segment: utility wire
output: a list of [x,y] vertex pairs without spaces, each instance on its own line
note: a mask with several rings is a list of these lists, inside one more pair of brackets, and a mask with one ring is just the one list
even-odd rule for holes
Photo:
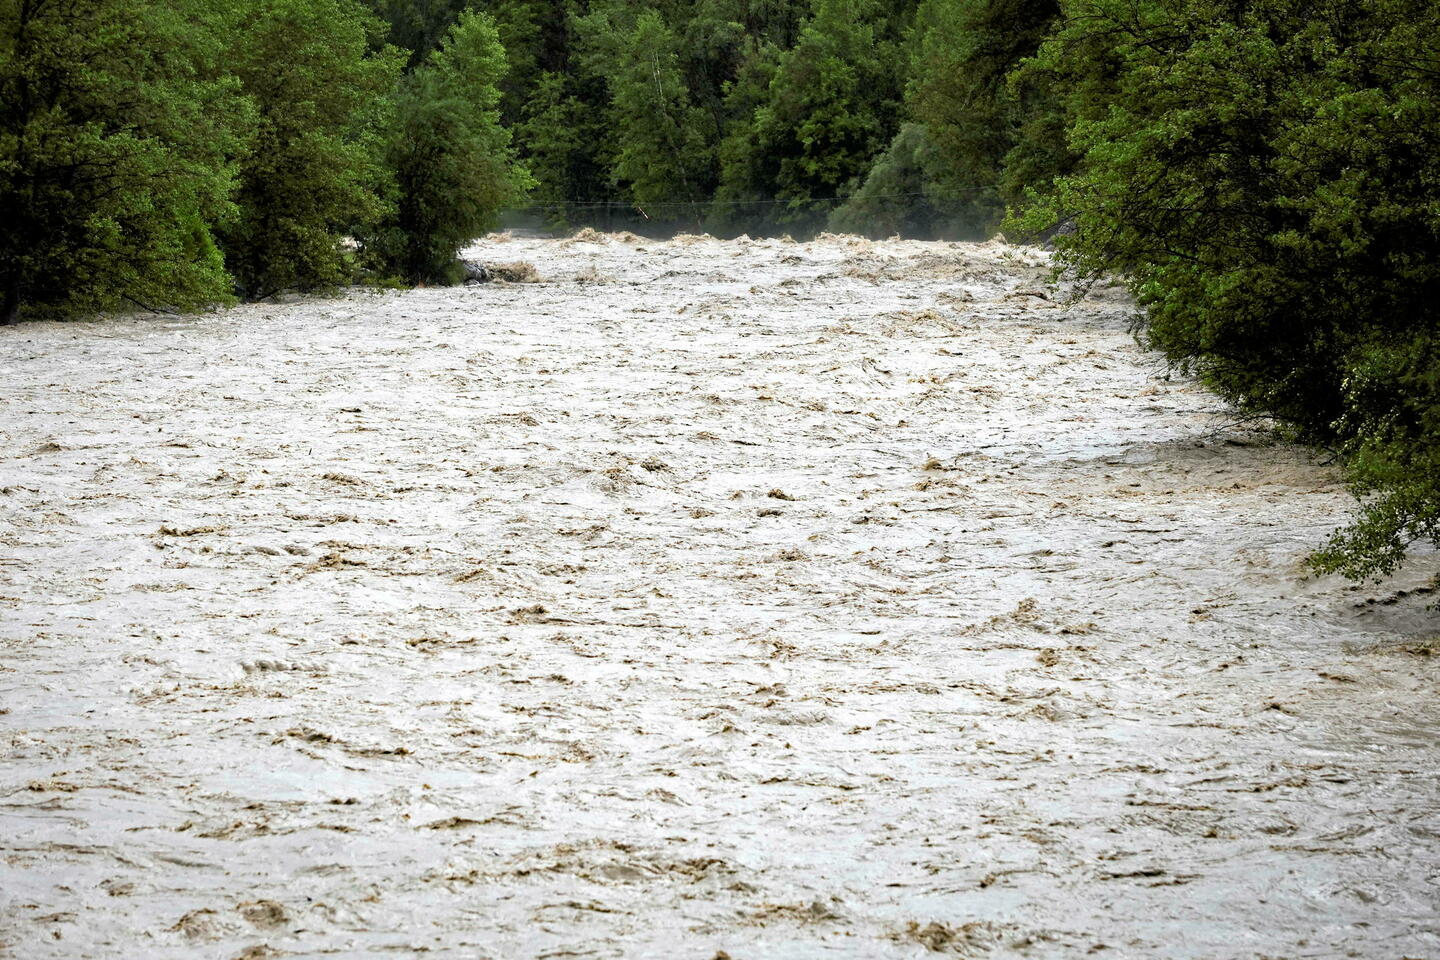
[[[643,204],[621,199],[609,200],[557,200],[505,208],[511,210],[524,210],[545,209],[562,206],[573,208],[580,207],[620,207],[631,208],[643,206],[647,208],[666,207],[699,207],[765,205],[797,205],[848,202],[852,200],[863,202],[874,200],[930,198],[929,194],[921,192],[913,192],[853,197],[826,197],[803,200],[768,199],[733,200],[655,201]],[[986,193],[993,193],[992,188],[976,187],[961,191],[962,196],[947,197],[938,199],[966,199]]]

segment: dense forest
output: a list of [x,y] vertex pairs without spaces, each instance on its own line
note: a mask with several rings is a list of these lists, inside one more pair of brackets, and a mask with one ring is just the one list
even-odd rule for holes
[[[495,22],[508,59],[500,110],[521,162],[535,182],[525,207],[553,225],[704,230],[719,235],[786,233],[802,237],[826,229],[882,236],[982,238],[995,230],[1009,201],[1065,168],[1064,129],[1039,117],[1042,95],[1011,88],[1006,76],[1035,51],[1061,15],[1058,2],[943,0],[674,0],[667,2],[544,0],[501,0],[478,4]],[[457,0],[421,4],[373,0],[375,10],[390,25],[389,41],[422,57],[467,3]]]
[[460,246],[498,224],[502,211],[527,211],[553,225],[807,235],[826,230],[931,238],[980,238],[1003,228],[1012,239],[1052,241],[1064,266],[1082,276],[1121,275],[1143,309],[1146,341],[1239,407],[1339,456],[1364,504],[1359,520],[1314,557],[1315,569],[1359,576],[1392,572],[1415,541],[1440,541],[1440,14],[1429,0],[291,0],[4,0],[0,8],[0,317],[6,322],[119,308],[181,308],[354,283],[456,282]]

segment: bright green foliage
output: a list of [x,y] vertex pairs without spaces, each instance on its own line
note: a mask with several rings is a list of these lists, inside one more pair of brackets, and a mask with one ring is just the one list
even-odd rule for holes
[[11,322],[20,314],[67,314],[132,305],[188,307],[226,298],[230,289],[210,228],[233,213],[229,200],[248,114],[233,82],[215,78],[210,67],[214,51],[202,29],[184,22],[169,6],[137,0],[72,0],[68,3],[0,0],[0,243],[0,320]]
[[1440,399],[1436,371],[1440,300],[1440,72],[1440,8],[1421,0],[1358,2],[1285,0],[1243,5],[1212,0],[1136,3],[1131,0],[1083,0],[1067,7],[1068,23],[1030,67],[1059,77],[1068,94],[1072,146],[1083,154],[1082,166],[1026,216],[1031,229],[1068,217],[1077,231],[1058,240],[1063,256],[1084,271],[1115,271],[1127,277],[1147,315],[1148,340],[1241,407],[1291,423],[1303,439],[1339,446],[1357,490],[1370,495],[1358,524],[1318,557],[1320,567],[1358,574],[1390,572],[1414,539],[1435,539],[1440,511]]
[[397,186],[394,214],[361,239],[365,253],[379,260],[385,270],[415,282],[456,282],[461,274],[456,254],[461,246],[498,224],[498,210],[523,198],[530,179],[513,161],[509,132],[499,124],[499,82],[506,69],[505,55],[493,22],[487,15],[463,12],[440,46],[403,81],[396,96],[396,122],[385,144],[385,156]]
[[401,56],[394,50],[370,51],[383,26],[353,0],[265,0],[247,5],[235,25],[227,63],[255,105],[258,121],[251,152],[243,164],[239,219],[220,233],[227,264],[243,296],[260,299],[286,289],[326,289],[348,281],[354,272],[340,245],[344,231],[377,219],[385,212],[380,195],[383,172],[378,160],[373,127],[384,121],[384,104],[401,68]]
[[892,71],[875,39],[876,5],[870,0],[815,0],[812,17],[804,26],[796,46],[782,54],[764,101],[755,111],[747,145],[726,158],[721,181],[728,184],[755,176],[757,168],[782,206],[775,219],[808,228],[822,223],[833,198],[856,188],[876,156],[883,150],[895,130],[897,105],[890,97]]
[[1319,572],[1341,572],[1353,578],[1384,575],[1397,570],[1413,542],[1440,543],[1440,334],[1436,331],[1435,309],[1431,306],[1429,330],[1414,330],[1407,341],[1403,336],[1377,336],[1351,356],[1345,384],[1346,416],[1341,420],[1348,478],[1356,494],[1364,498],[1356,522],[1338,533],[1311,560]]

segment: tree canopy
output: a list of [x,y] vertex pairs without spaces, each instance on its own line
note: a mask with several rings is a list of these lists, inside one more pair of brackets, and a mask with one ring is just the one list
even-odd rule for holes
[[9,0],[0,6],[0,223],[0,319],[12,323],[23,311],[28,315],[62,315],[134,305],[195,306],[228,297],[230,288],[215,240],[215,231],[236,219],[233,198],[254,117],[234,77],[218,74],[216,35],[187,23],[181,10],[137,0],[69,0],[65,3]]
[[486,15],[467,11],[453,24],[445,38],[400,85],[394,96],[395,119],[385,139],[382,155],[394,178],[395,195],[389,212],[361,234],[364,247],[382,269],[414,282],[455,282],[460,274],[457,253],[461,245],[498,225],[497,211],[523,198],[529,178],[513,161],[509,132],[499,123],[500,81],[508,67],[494,22]]
[[1440,9],[1420,0],[1314,3],[1298,0],[1245,4],[1198,0],[1176,3],[1076,0],[1062,25],[1017,75],[1056,78],[1076,170],[1032,186],[1034,200],[1015,222],[1036,232],[1065,220],[1074,230],[1056,239],[1062,257],[1081,271],[1125,276],[1144,314],[1146,340],[1244,410],[1275,418],[1302,439],[1340,452],[1356,491],[1367,498],[1356,523],[1315,557],[1315,568],[1361,575],[1391,573],[1414,541],[1440,538],[1440,399],[1437,354],[1440,314]]

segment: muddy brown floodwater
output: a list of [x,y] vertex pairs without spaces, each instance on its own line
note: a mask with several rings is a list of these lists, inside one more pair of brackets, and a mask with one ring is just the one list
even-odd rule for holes
[[1136,347],[1124,294],[1103,288],[1074,303],[1046,289],[1044,254],[1015,247],[822,238],[814,243],[588,235],[567,241],[490,238],[471,253],[492,263],[530,261],[543,281],[299,300],[191,317],[28,325],[0,332],[0,955],[18,958],[486,957],[783,958],[1055,957],[1176,958],[1440,957],[1440,702],[1427,585],[1440,563],[1424,551],[1401,577],[1378,588],[1303,578],[1302,558],[1350,508],[1332,467],[1232,426],[1220,403]]

